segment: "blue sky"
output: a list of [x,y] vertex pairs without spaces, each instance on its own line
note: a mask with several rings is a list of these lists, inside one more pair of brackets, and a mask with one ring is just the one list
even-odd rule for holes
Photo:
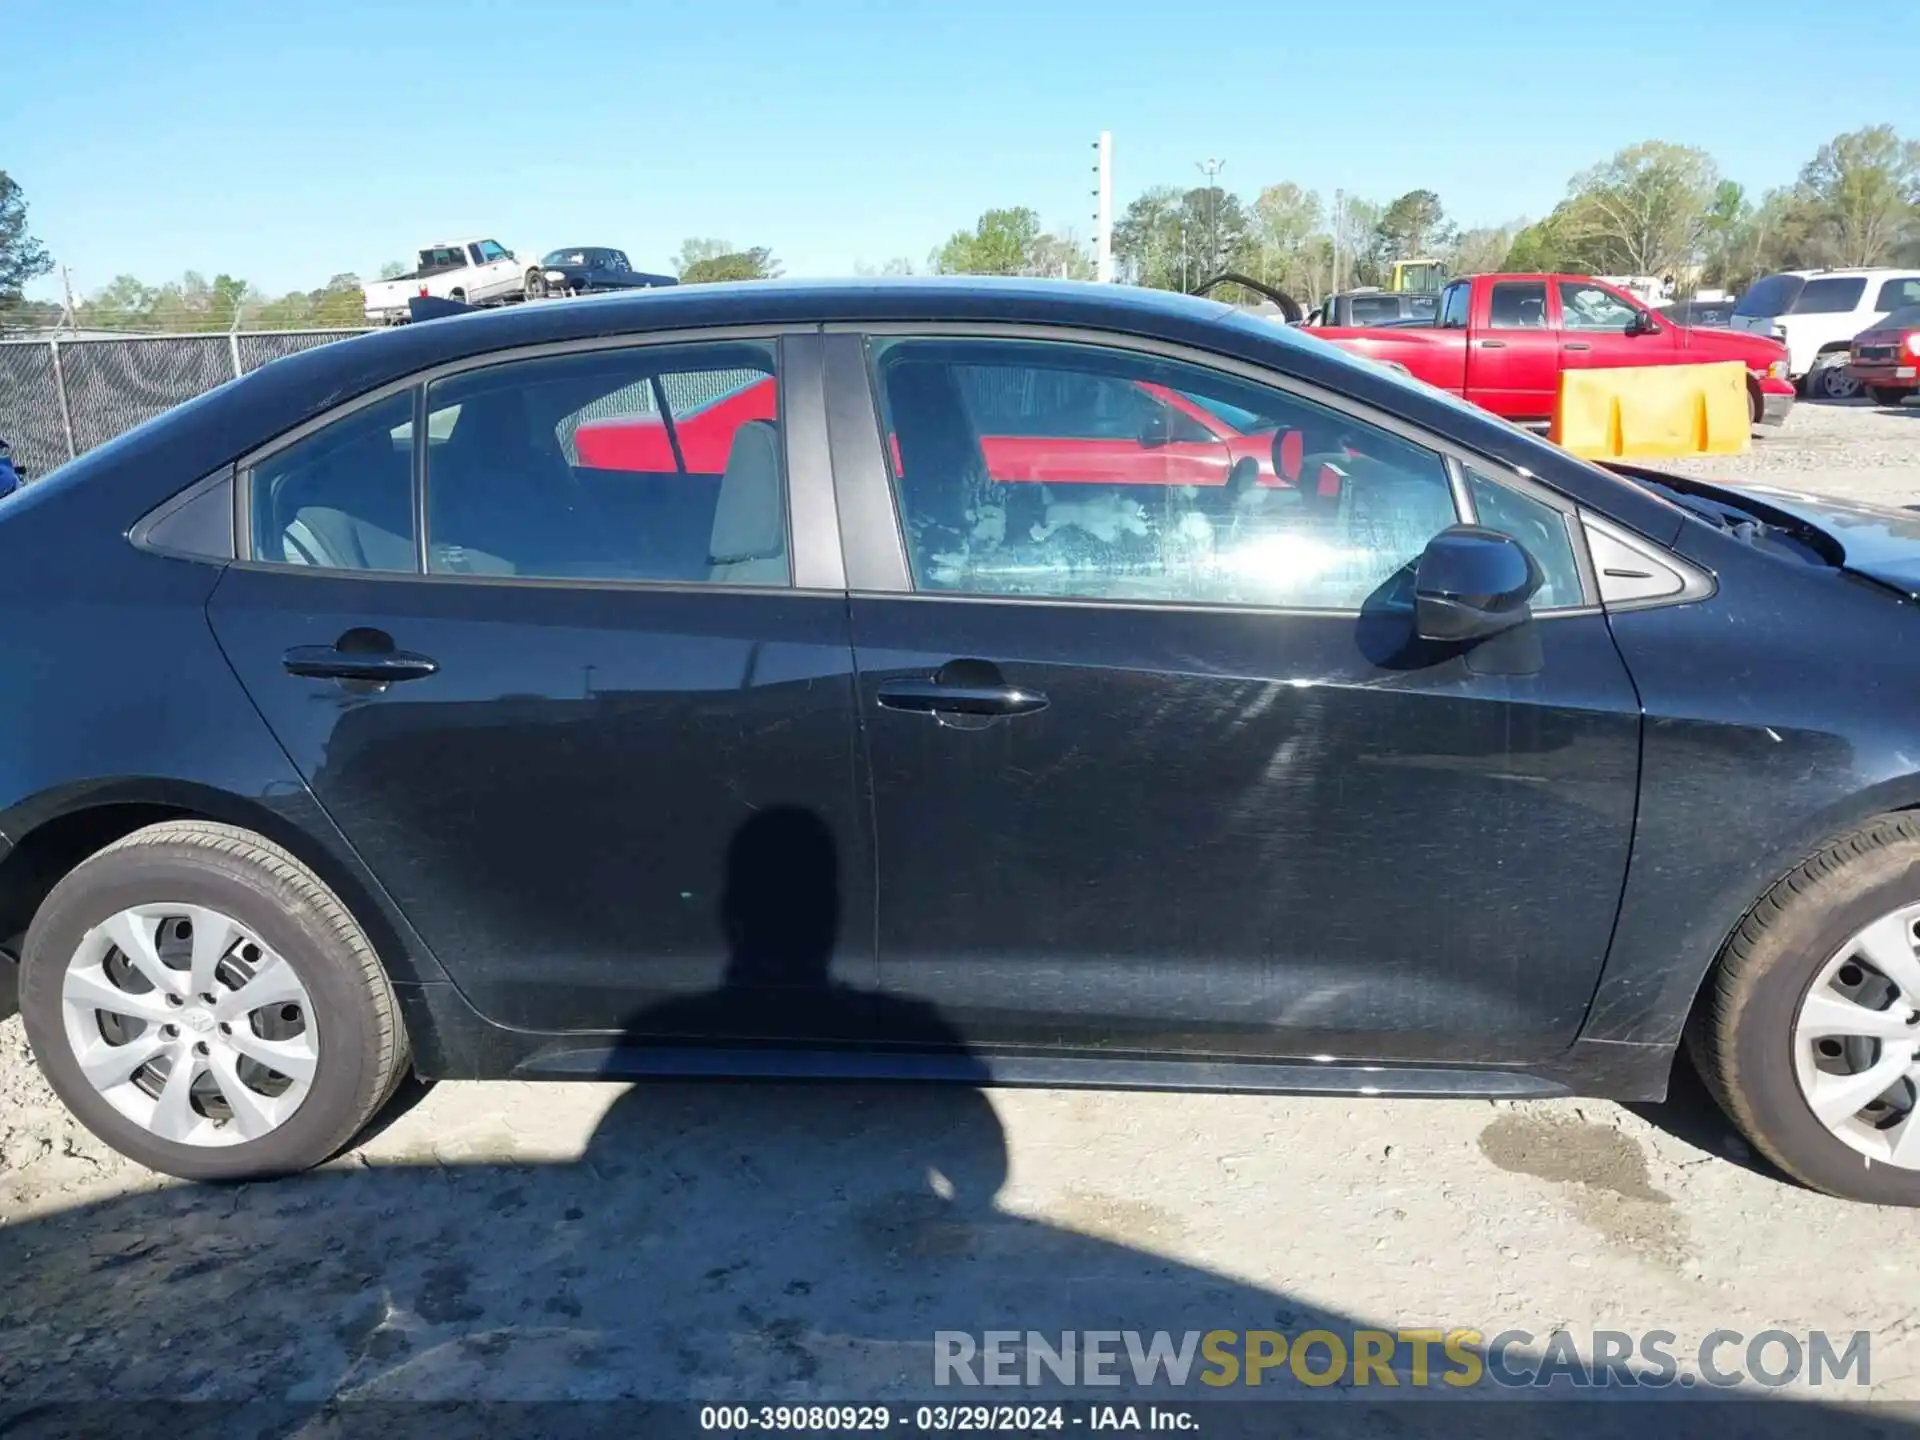
[[1701,145],[1752,192],[1787,180],[1833,132],[1884,121],[1920,137],[1920,29],[1888,20],[1867,43],[1805,43],[1819,10],[1800,0],[1611,0],[1605,5],[1203,3],[920,3],[916,0],[708,0],[704,4],[499,0],[302,0],[0,0],[0,164],[25,188],[34,229],[87,292],[125,271],[156,282],[191,268],[242,275],[269,292],[311,287],[342,270],[367,274],[438,236],[487,233],[524,252],[583,242],[622,245],[645,268],[661,267],[690,234],[771,246],[791,274],[839,274],[901,254],[921,268],[931,247],[993,205],[1030,204],[1048,225],[1091,232],[1092,142],[1101,128],[1115,132],[1117,205],[1152,183],[1198,184],[1197,160],[1223,158],[1222,184],[1245,195],[1281,179],[1383,199],[1424,184],[1464,223],[1494,223],[1549,210],[1572,172],[1646,137]]

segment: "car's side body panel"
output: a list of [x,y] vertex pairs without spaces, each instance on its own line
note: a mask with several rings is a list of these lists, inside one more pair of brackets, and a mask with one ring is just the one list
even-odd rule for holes
[[[125,535],[153,507],[257,446],[348,401],[439,365],[511,349],[746,324],[809,327],[1029,322],[1200,348],[1383,411],[1456,447],[1526,473],[1635,534],[1683,549],[1718,579],[1711,600],[1543,625],[1610,626],[1647,717],[1642,790],[1618,927],[1583,1024],[1563,965],[1531,1011],[1560,1047],[1524,1062],[1489,1046],[1456,1058],[1513,1065],[1579,1089],[1651,1094],[1703,973],[1744,908],[1815,843],[1877,811],[1920,803],[1913,685],[1907,678],[1913,606],[1863,580],[1770,557],[1686,519],[1669,503],[1463,406],[1296,334],[1201,303],[1066,285],[989,286],[766,286],[658,292],[424,323],[286,358],[123,437],[9,499],[0,524],[0,596],[35,623],[0,631],[0,672],[12,676],[22,699],[0,711],[0,832],[16,843],[80,805],[121,802],[167,806],[253,824],[299,849],[374,927],[381,953],[415,999],[416,1040],[430,1074],[564,1071],[566,1020],[517,1011],[525,1031],[485,1022],[450,985],[430,953],[335,820],[370,813],[342,790],[326,813],[302,773],[331,781],[333,729],[369,706],[333,705],[334,720],[287,723],[294,759],[275,741],[222,657],[203,611],[220,566],[139,552]],[[1559,839],[1524,858],[1538,905],[1506,917],[1518,927],[1551,926],[1544,904],[1566,888],[1564,868],[1591,864],[1592,816],[1574,823],[1579,784],[1556,774],[1514,821]],[[851,686],[851,661],[830,615],[843,599],[792,599],[774,643],[803,651],[806,694]],[[1286,831],[1294,859],[1317,827],[1359,844],[1384,807],[1377,798]],[[533,628],[604,629],[590,593],[553,590]],[[734,654],[761,622],[695,617],[695,593],[659,631],[723,636]],[[1436,876],[1471,887],[1470,838],[1435,834]],[[834,463],[859,449],[876,466],[885,453],[869,419],[867,435],[832,433]],[[1615,725],[1633,709],[1617,685],[1574,706]],[[849,903],[864,906],[874,858],[851,841]],[[1197,669],[1277,681],[1246,656],[1221,655]],[[1094,1058],[1073,1071],[1089,1083],[1142,1083]],[[217,591],[216,609],[264,580],[234,571]],[[272,644],[236,632],[231,645],[270,665]],[[1062,650],[1066,632],[1037,627],[1021,644]],[[498,716],[513,690],[504,675],[479,705]],[[882,649],[933,652],[896,625]],[[1139,655],[1105,654],[1105,663],[1151,661],[1155,639],[1143,636]],[[845,568],[856,591],[867,559],[850,543]],[[1537,771],[1551,749],[1528,743],[1514,752]],[[856,760],[823,783],[859,785]],[[741,721],[742,734],[777,723],[770,711]],[[1380,1025],[1395,1018],[1386,995],[1367,1012]],[[874,619],[922,603],[892,595]],[[1617,734],[1610,729],[1604,768],[1619,769]],[[466,948],[458,924],[444,927],[448,948]],[[1518,941],[1501,963],[1525,964]],[[283,614],[313,611],[286,598]],[[437,758],[416,743],[413,763]]]

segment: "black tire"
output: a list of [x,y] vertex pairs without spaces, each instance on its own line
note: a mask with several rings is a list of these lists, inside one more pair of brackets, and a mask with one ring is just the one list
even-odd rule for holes
[[526,275],[524,285],[524,295],[527,300],[545,299],[549,293],[548,283],[543,273],[537,270],[529,270]]
[[[151,825],[109,846],[75,868],[55,886],[32,921],[20,966],[20,1005],[27,1033],[41,1070],[75,1116],[106,1144],[149,1168],[189,1180],[241,1180],[296,1173],[323,1162],[343,1148],[388,1101],[408,1068],[409,1044],[391,985],[363,932],[335,895],[295,857],[252,831],[211,822],[180,820]],[[310,998],[321,1041],[311,1088],[299,1108],[265,1136],[221,1148],[163,1140],[116,1110],[83,1076],[66,1035],[61,992],[68,963],[88,930],[130,906],[171,902],[209,906],[236,919],[292,966]]]
[[1773,886],[1742,922],[1718,959],[1689,1028],[1688,1044],[1697,1068],[1719,1104],[1760,1153],[1798,1181],[1831,1195],[1889,1205],[1920,1206],[1920,1172],[1875,1163],[1828,1131],[1809,1108],[1795,1075],[1791,1035],[1803,999],[1826,962],[1872,921],[1920,898],[1920,818],[1899,814],[1884,816],[1822,850]]
[[1875,404],[1889,408],[1899,407],[1912,391],[1899,387],[1873,386],[1868,388],[1870,396]]

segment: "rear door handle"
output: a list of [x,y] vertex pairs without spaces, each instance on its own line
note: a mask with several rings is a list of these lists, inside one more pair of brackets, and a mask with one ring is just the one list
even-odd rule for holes
[[288,674],[300,677],[387,683],[419,679],[435,674],[439,667],[436,661],[423,655],[402,651],[364,653],[344,652],[331,645],[292,646],[283,657],[283,665]]
[[883,708],[920,713],[950,713],[983,716],[1016,716],[1032,713],[1047,707],[1047,697],[1037,692],[1006,684],[965,685],[944,683],[937,680],[907,678],[883,682],[876,691],[878,702]]

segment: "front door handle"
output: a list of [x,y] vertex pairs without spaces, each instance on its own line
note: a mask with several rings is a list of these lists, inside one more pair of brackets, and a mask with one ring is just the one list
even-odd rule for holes
[[1587,342],[1568,342],[1562,347],[1566,350],[1572,351],[1576,350],[1581,351],[1587,351],[1591,349],[1591,345]]
[[882,707],[902,711],[937,714],[948,713],[978,716],[1018,716],[1032,713],[1047,707],[1047,697],[1037,692],[1008,684],[952,684],[933,679],[904,678],[883,682],[877,689],[877,700]]
[[1500,340],[1484,339],[1478,342],[1481,348],[1505,348],[1507,342]]
[[435,674],[439,667],[436,661],[426,656],[404,651],[368,652],[343,651],[333,646],[309,645],[291,647],[283,657],[283,665],[288,674],[301,677],[369,682],[380,684],[419,679]]

